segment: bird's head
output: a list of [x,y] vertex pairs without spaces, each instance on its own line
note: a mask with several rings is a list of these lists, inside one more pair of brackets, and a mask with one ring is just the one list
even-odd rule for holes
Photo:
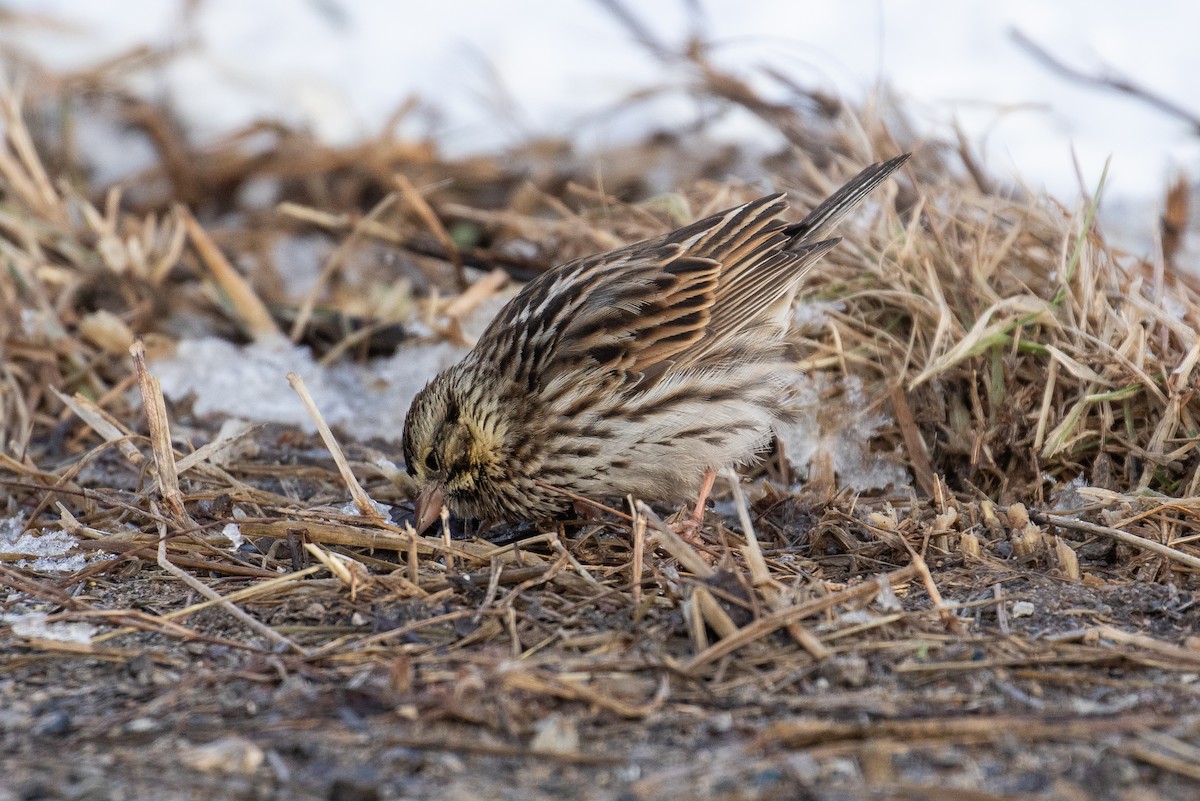
[[507,415],[502,414],[493,392],[495,387],[474,374],[452,368],[438,376],[416,396],[407,415],[403,436],[403,450],[408,472],[418,483],[419,493],[416,509],[416,527],[419,534],[436,520],[443,505],[464,517],[485,517],[497,484],[503,477],[509,421]]

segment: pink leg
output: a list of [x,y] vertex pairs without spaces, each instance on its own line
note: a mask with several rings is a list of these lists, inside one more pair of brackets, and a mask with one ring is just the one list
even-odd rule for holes
[[686,541],[694,545],[701,545],[702,541],[699,536],[704,520],[706,501],[713,487],[717,473],[716,469],[711,468],[705,471],[696,506],[692,514],[686,519],[673,524],[672,528]]
[[707,498],[711,492],[714,485],[717,472],[715,468],[710,468],[705,471],[700,490],[699,490],[697,503],[690,520],[696,527],[697,531],[702,526],[704,519]]

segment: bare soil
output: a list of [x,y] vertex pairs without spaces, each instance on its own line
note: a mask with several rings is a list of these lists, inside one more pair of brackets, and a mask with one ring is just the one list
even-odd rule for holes
[[[694,666],[699,644],[688,590],[704,585],[741,626],[762,618],[739,570],[737,524],[712,517],[705,535],[718,571],[704,581],[681,577],[675,559],[660,550],[647,551],[640,615],[631,607],[629,528],[600,521],[574,528],[558,549],[535,537],[520,548],[529,566],[491,560],[444,569],[425,598],[367,579],[352,588],[321,571],[241,606],[312,653],[305,656],[267,642],[219,608],[201,609],[169,633],[155,632],[164,614],[202,599],[154,566],[152,550],[95,563],[88,578],[39,579],[31,596],[69,593],[70,618],[135,623],[143,628],[89,647],[5,638],[0,649],[0,759],[5,799],[229,798],[412,799],[794,799],[921,798],[1192,799],[1200,787],[1187,749],[1200,724],[1200,659],[1195,588],[1124,578],[1130,560],[1153,561],[1074,537],[1087,580],[1074,582],[1056,574],[1046,556],[1013,557],[1007,532],[988,537],[978,558],[927,548],[928,570],[950,615],[948,628],[920,580],[901,582],[895,594],[868,592],[802,621],[829,651],[817,660],[782,629],[768,632],[731,654]],[[912,562],[857,522],[885,503],[797,497],[758,506],[763,555],[779,577],[789,576],[797,603],[865,585]],[[224,596],[263,580],[192,571]],[[293,569],[286,542],[254,537],[241,555],[274,549],[283,569]],[[928,505],[896,499],[899,519],[930,519]],[[405,576],[404,555],[376,549],[374,575],[389,561]],[[363,646],[364,638],[390,630],[400,635]]]

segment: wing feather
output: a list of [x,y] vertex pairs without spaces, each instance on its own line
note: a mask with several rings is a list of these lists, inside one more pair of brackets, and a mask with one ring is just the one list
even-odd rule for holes
[[671,371],[691,368],[720,353],[743,331],[766,324],[778,325],[779,310],[791,301],[806,270],[840,240],[818,240],[907,159],[903,156],[865,169],[796,224],[787,224],[779,219],[788,207],[783,194],[768,195],[693,223],[670,234],[607,253],[569,262],[534,279],[505,307],[480,338],[471,356],[500,365],[504,371],[531,386],[569,386],[568,377],[575,374],[606,382],[646,384]]

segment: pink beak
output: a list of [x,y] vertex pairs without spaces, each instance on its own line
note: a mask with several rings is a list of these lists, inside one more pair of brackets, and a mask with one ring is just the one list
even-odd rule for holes
[[423,533],[440,516],[444,500],[444,493],[442,488],[432,485],[427,485],[420,491],[415,508],[415,527],[418,534]]

